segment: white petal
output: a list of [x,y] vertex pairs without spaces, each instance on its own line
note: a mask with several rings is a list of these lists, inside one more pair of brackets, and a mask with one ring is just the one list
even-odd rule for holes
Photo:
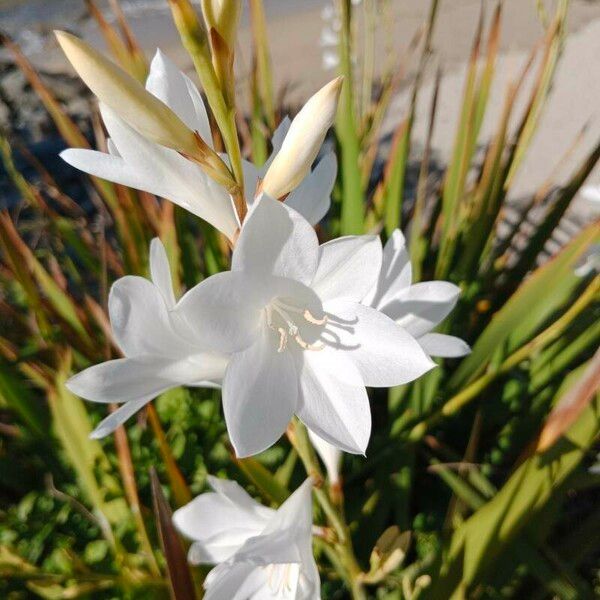
[[383,252],[382,266],[378,281],[372,292],[363,302],[374,307],[379,308],[392,301],[401,295],[410,287],[412,278],[412,268],[406,246],[405,238],[400,230],[396,228],[386,243]]
[[99,99],[112,107],[142,135],[155,142],[188,154],[194,154],[197,150],[197,142],[194,134],[168,106],[146,90],[137,80],[82,40],[63,31],[55,31],[55,35],[67,57],[83,80]]
[[166,305],[169,310],[175,307],[176,301],[173,289],[170,266],[165,248],[159,238],[154,238],[150,245],[150,270],[153,283],[159,289],[163,296]]
[[[281,564],[271,565],[267,567],[268,573],[268,578],[262,588],[253,596],[251,600],[291,600],[289,599],[301,600],[301,596],[298,595],[298,589],[301,564],[293,564]],[[311,595],[310,600],[315,600],[315,597]]]
[[222,562],[230,558],[249,538],[260,534],[276,511],[263,507],[250,498],[240,487],[239,492],[243,493],[252,504],[250,507],[236,503],[218,493],[206,493],[199,496],[183,507],[174,512],[173,521],[178,530],[188,538],[196,542],[193,554],[194,564]]
[[420,337],[434,328],[452,311],[460,294],[460,287],[444,281],[420,282],[412,286],[402,295],[401,299],[394,300],[380,307],[380,310],[393,319],[415,337]]
[[[113,152],[109,154],[93,150],[70,148],[60,152],[60,157],[71,166],[90,175],[133,188],[154,193],[149,181],[144,179],[144,174],[129,167],[121,157]],[[114,149],[114,142],[110,141]]]
[[187,325],[192,336],[201,344],[220,352],[234,352],[246,348],[255,340],[260,325],[261,311],[268,299],[262,295],[266,290],[258,288],[246,274],[232,271],[216,274],[206,279],[187,292],[179,302],[176,308],[177,313]]
[[205,142],[212,147],[212,137],[207,113],[200,95],[197,89],[191,81],[159,48],[151,63],[149,75],[146,84],[146,89],[169,106],[190,129],[198,132]]
[[[116,146],[111,138],[110,137],[106,139],[107,149],[108,153],[113,156],[120,157],[120,155]],[[73,150],[77,150],[75,149],[70,149]]]
[[297,540],[312,537],[312,527],[313,523],[312,512],[312,491],[313,483],[311,478],[307,478],[302,485],[293,492],[273,515],[264,532],[265,534],[279,530],[288,529],[294,532]]
[[68,149],[60,153],[61,158],[73,167],[93,176],[160,196],[169,200],[212,224],[231,239],[238,226],[229,195],[223,188],[208,178],[198,167],[175,152],[152,143],[130,128],[129,132],[138,150],[136,155],[127,154],[126,159],[116,155],[82,149]]
[[246,201],[249,208],[253,207],[256,192],[259,180],[259,171],[254,164],[246,160],[242,160],[242,164],[244,181],[244,189]]
[[323,350],[316,352],[303,352],[304,363],[301,375],[301,395],[297,415],[306,425],[320,437],[344,451],[355,454],[364,454],[369,440],[371,428],[371,416],[369,402],[362,378],[357,368],[344,354],[327,347]]
[[[102,116],[110,136],[125,164],[129,173],[126,180],[117,179],[116,176],[124,177],[123,168],[115,173],[115,177],[93,171],[94,164],[72,164],[92,174],[164,197],[211,223],[231,239],[237,228],[237,219],[231,203],[231,198],[225,189],[205,174],[199,166],[186,159],[177,152],[154,143],[143,137],[121,119],[109,108],[101,105]],[[67,154],[65,160],[73,158],[72,154]],[[101,165],[106,169],[106,164]]]
[[291,192],[285,201],[286,205],[294,209],[307,219],[309,223],[313,226],[320,222],[327,213],[331,204],[331,194],[337,173],[337,160],[334,152],[329,152],[318,164],[314,170],[307,176],[297,188]]
[[280,150],[284,140],[289,130],[291,123],[289,116],[286,116],[277,127],[274,133],[271,141],[272,143],[272,152],[260,171],[261,179],[264,175],[277,154]]
[[308,285],[312,280],[316,270],[318,255],[318,241],[315,231],[307,221],[295,211],[288,208],[282,203],[263,195],[254,204],[253,208],[246,218],[232,257],[232,270],[245,272],[258,280],[270,277],[274,275],[296,280]]
[[248,539],[232,559],[232,561],[249,562],[258,565],[264,565],[298,563],[301,562],[301,554],[292,529],[284,528],[276,528],[269,532]]
[[151,398],[142,398],[127,402],[121,406],[114,412],[100,422],[90,435],[90,439],[101,439],[114,432],[118,427],[122,425],[132,416],[153,399]]
[[263,586],[266,577],[264,573],[254,565],[249,563],[238,563],[234,564],[222,563],[210,572],[205,581],[205,586],[206,592],[204,596],[204,600],[250,600],[255,592]]
[[273,445],[284,432],[296,408],[298,384],[298,377],[292,354],[288,350],[278,354],[269,330],[264,325],[263,330],[254,344],[244,351],[233,355],[226,372],[223,387],[223,407],[229,435],[237,456],[244,457],[259,453]]
[[465,356],[471,352],[470,346],[464,341],[458,337],[437,333],[428,333],[418,339],[419,344],[428,355],[436,357],[455,358]]
[[115,340],[125,355],[131,357],[150,355],[179,358],[195,353],[200,350],[188,343],[177,334],[173,318],[168,311],[161,291],[152,282],[137,276],[126,276],[116,281],[110,291],[108,305],[111,324]]
[[142,399],[150,399],[178,384],[173,379],[169,370],[173,363],[162,361],[158,358],[125,358],[108,361],[88,368],[69,379],[66,387],[73,393],[87,400],[96,402],[119,403]]
[[224,501],[242,508],[248,512],[255,514],[262,521],[269,519],[274,515],[274,510],[269,508],[264,507],[250,496],[237,482],[208,475],[207,479],[210,486]]
[[322,338],[325,343],[331,344],[335,351],[344,353],[356,365],[366,385],[370,387],[387,387],[405,384],[416,379],[433,368],[435,364],[424,352],[415,338],[389,318],[375,309],[343,300],[337,300],[324,304],[324,311],[331,316],[325,333]]
[[337,448],[321,438],[311,430],[308,430],[309,437],[314,447],[324,464],[326,469],[328,478],[331,484],[339,483],[340,479],[340,466],[342,458],[342,452]]
[[87,400],[108,403],[120,403],[143,398],[152,398],[173,387],[189,384],[207,378],[215,376],[219,370],[223,370],[223,363],[206,352],[206,354],[180,360],[166,360],[160,357],[151,357],[125,358],[108,361],[88,368],[69,379],[67,383],[68,390]]
[[311,287],[324,302],[340,298],[344,298],[360,302],[373,287],[379,274],[381,263],[381,244],[378,236],[349,236],[338,238],[319,246],[319,261],[316,274]]

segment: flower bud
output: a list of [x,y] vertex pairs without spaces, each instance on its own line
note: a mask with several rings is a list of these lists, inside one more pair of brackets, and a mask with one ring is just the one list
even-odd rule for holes
[[99,100],[111,108],[123,119],[147,139],[191,156],[197,155],[198,149],[196,136],[167,105],[146,90],[143,85],[82,40],[63,31],[56,31],[55,34],[65,54],[77,73]]
[[207,28],[208,29],[214,28],[232,51],[234,47],[237,28],[241,11],[241,0],[202,0],[202,10]]
[[334,122],[339,95],[343,81],[343,77],[338,77],[327,84],[309,99],[293,120],[280,150],[274,159],[267,172],[262,183],[261,190],[274,198],[282,198],[294,189],[310,171],[311,166],[315,159],[322,145],[328,130]]

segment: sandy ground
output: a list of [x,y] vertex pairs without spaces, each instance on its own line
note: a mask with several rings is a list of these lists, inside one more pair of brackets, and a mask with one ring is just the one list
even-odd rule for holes
[[[518,196],[531,193],[549,177],[559,164],[558,180],[564,179],[600,137],[600,0],[572,0],[567,28],[569,32],[552,93],[537,134],[517,179],[514,194]],[[293,84],[291,94],[296,101],[305,97],[335,74],[322,68],[322,50],[319,41],[324,24],[322,13],[324,0],[300,0],[296,1],[265,0],[276,84]],[[450,153],[461,101],[466,61],[480,12],[481,0],[442,0],[433,44],[436,62],[442,66],[444,74],[441,90],[437,126],[434,137],[434,147],[440,160],[444,161]],[[508,83],[514,78],[543,31],[533,0],[504,0],[501,52],[481,140],[488,140],[499,115]],[[400,64],[412,37],[425,20],[430,3],[425,0],[390,0],[391,11],[380,16],[384,24],[378,31],[377,65]],[[168,12],[153,9],[142,17],[132,17],[132,26],[149,55],[159,45],[183,68],[190,69],[189,60],[181,49]],[[247,16],[243,16],[237,58],[241,92],[244,88],[244,76],[250,64],[250,36]],[[424,139],[432,82],[430,77],[425,83],[420,99],[415,134],[416,143]],[[66,69],[64,61],[55,48],[47,47],[32,58],[39,67],[49,71]],[[405,111],[409,90],[404,90],[395,100],[385,125],[386,132],[391,132]],[[99,47],[102,43],[95,28],[89,24],[72,26]],[[562,156],[584,126],[588,126],[582,139],[567,161]],[[488,17],[496,3],[491,0],[482,0]],[[590,180],[600,184],[600,169],[596,169]],[[71,27],[62,17],[51,26]],[[545,4],[550,13],[556,0],[546,0]]]

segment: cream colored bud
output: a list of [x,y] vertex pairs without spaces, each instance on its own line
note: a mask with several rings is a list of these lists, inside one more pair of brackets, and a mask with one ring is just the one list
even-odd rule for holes
[[241,0],[202,0],[202,9],[204,18],[208,29],[214,28],[232,50],[235,44],[236,34],[241,11]]
[[269,168],[263,180],[261,189],[272,197],[277,198],[282,198],[295,188],[310,171],[311,166],[315,159],[322,145],[328,130],[334,122],[339,96],[344,77],[338,77],[327,84],[309,99],[293,120],[281,148]]
[[192,156],[198,153],[198,148],[195,135],[167,105],[146,90],[143,85],[81,39],[62,31],[54,32],[65,54],[77,73],[99,100],[111,108],[124,120],[146,138],[159,144]]

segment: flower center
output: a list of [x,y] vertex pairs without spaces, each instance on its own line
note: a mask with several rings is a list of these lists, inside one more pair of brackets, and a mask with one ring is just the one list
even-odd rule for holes
[[307,308],[301,308],[285,302],[279,298],[275,298],[266,308],[266,321],[268,327],[279,335],[279,343],[277,351],[281,353],[286,349],[290,338],[299,346],[305,350],[317,351],[321,350],[325,347],[322,342],[312,343],[308,343],[302,338],[298,324],[303,325],[310,325],[323,326],[327,324],[328,320],[327,315],[320,318],[315,317]]
[[271,595],[282,598],[291,597],[296,587],[294,578],[298,576],[299,568],[297,564],[271,564],[265,567],[268,577],[268,585]]

